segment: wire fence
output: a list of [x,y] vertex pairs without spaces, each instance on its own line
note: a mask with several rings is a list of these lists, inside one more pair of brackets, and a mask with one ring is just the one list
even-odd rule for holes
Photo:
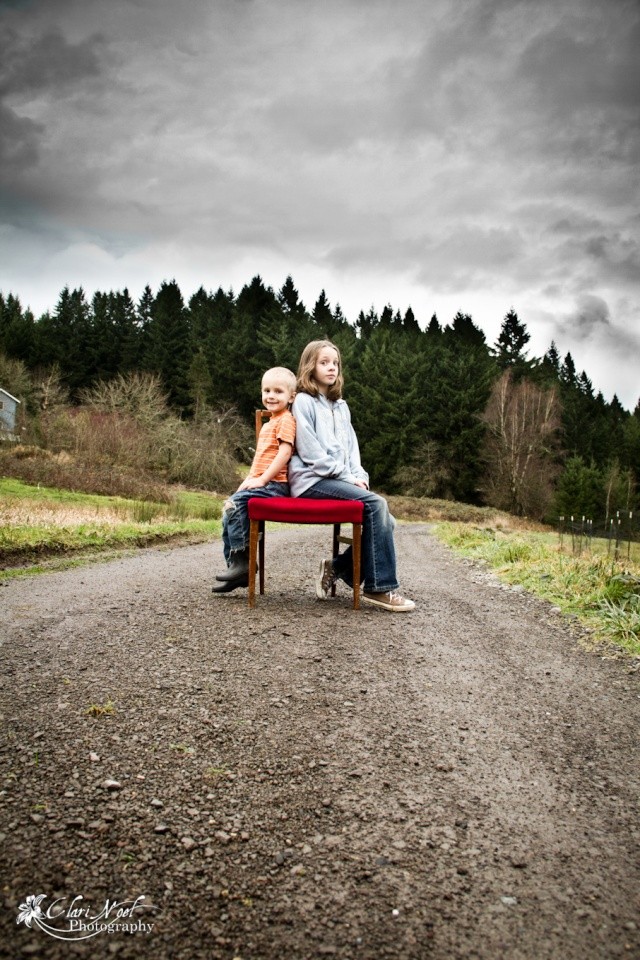
[[580,555],[585,552],[603,553],[615,560],[640,560],[640,512],[620,510],[604,522],[596,522],[585,516],[559,516],[558,521],[558,531],[561,551],[570,550],[575,555]]

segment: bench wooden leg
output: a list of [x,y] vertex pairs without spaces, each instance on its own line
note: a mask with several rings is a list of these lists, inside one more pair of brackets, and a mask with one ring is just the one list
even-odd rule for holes
[[265,521],[259,521],[259,537],[258,542],[259,564],[259,573],[260,595],[264,594],[265,590]]
[[[333,527],[332,560],[338,556],[339,552],[339,548],[341,527],[341,523],[335,523]],[[331,587],[331,596],[336,597],[336,583],[334,582]]]
[[360,609],[361,568],[361,548],[362,524],[358,523],[353,523],[352,547],[353,569],[353,606],[356,610]]
[[[258,547],[259,531],[260,521],[250,519],[249,563],[248,582],[248,599],[249,607],[255,607],[255,588],[256,566]],[[260,567],[260,573],[261,579],[263,574],[263,565],[261,562]]]

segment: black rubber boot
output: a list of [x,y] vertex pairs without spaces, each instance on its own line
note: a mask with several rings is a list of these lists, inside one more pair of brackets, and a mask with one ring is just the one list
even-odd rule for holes
[[212,589],[212,593],[224,593],[232,591],[239,588],[248,587],[248,575],[246,574],[232,580],[228,580],[217,583]]
[[229,566],[223,573],[216,575],[216,580],[223,582],[226,581],[232,581],[244,576],[247,577],[249,569],[249,551],[248,548],[242,551],[238,551],[232,554]]

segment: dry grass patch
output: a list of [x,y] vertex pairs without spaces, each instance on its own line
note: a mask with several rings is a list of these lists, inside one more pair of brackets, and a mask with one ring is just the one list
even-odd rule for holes
[[15,500],[8,500],[0,504],[0,526],[72,527],[93,523],[112,526],[123,525],[129,520],[122,511],[110,506],[101,507],[93,505],[69,505],[62,503]]

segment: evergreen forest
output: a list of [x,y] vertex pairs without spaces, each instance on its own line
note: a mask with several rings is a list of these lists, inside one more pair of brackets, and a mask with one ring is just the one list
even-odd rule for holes
[[159,376],[171,410],[183,420],[196,420],[206,411],[234,411],[249,424],[260,401],[260,378],[266,368],[280,364],[296,370],[302,348],[312,339],[329,338],[339,346],[343,359],[346,397],[373,487],[384,492],[482,503],[538,519],[552,520],[563,514],[584,514],[602,523],[617,511],[632,511],[639,506],[636,478],[640,475],[640,401],[633,412],[626,411],[615,396],[610,403],[594,390],[586,371],[577,371],[570,352],[561,358],[553,341],[543,357],[529,357],[527,328],[513,309],[505,315],[497,342],[491,345],[470,315],[461,312],[444,324],[435,315],[420,324],[410,308],[402,315],[389,304],[379,314],[372,308],[349,323],[338,304],[333,308],[323,290],[310,311],[302,303],[291,276],[277,293],[257,276],[238,293],[199,289],[186,303],[176,281],[164,282],[155,294],[148,286],[136,303],[126,290],[86,296],[82,289],[63,289],[55,308],[36,318],[13,294],[0,295],[0,386],[19,397],[34,417],[43,398],[31,386],[55,372],[71,404],[79,404],[87,388],[130,374],[148,372]]

